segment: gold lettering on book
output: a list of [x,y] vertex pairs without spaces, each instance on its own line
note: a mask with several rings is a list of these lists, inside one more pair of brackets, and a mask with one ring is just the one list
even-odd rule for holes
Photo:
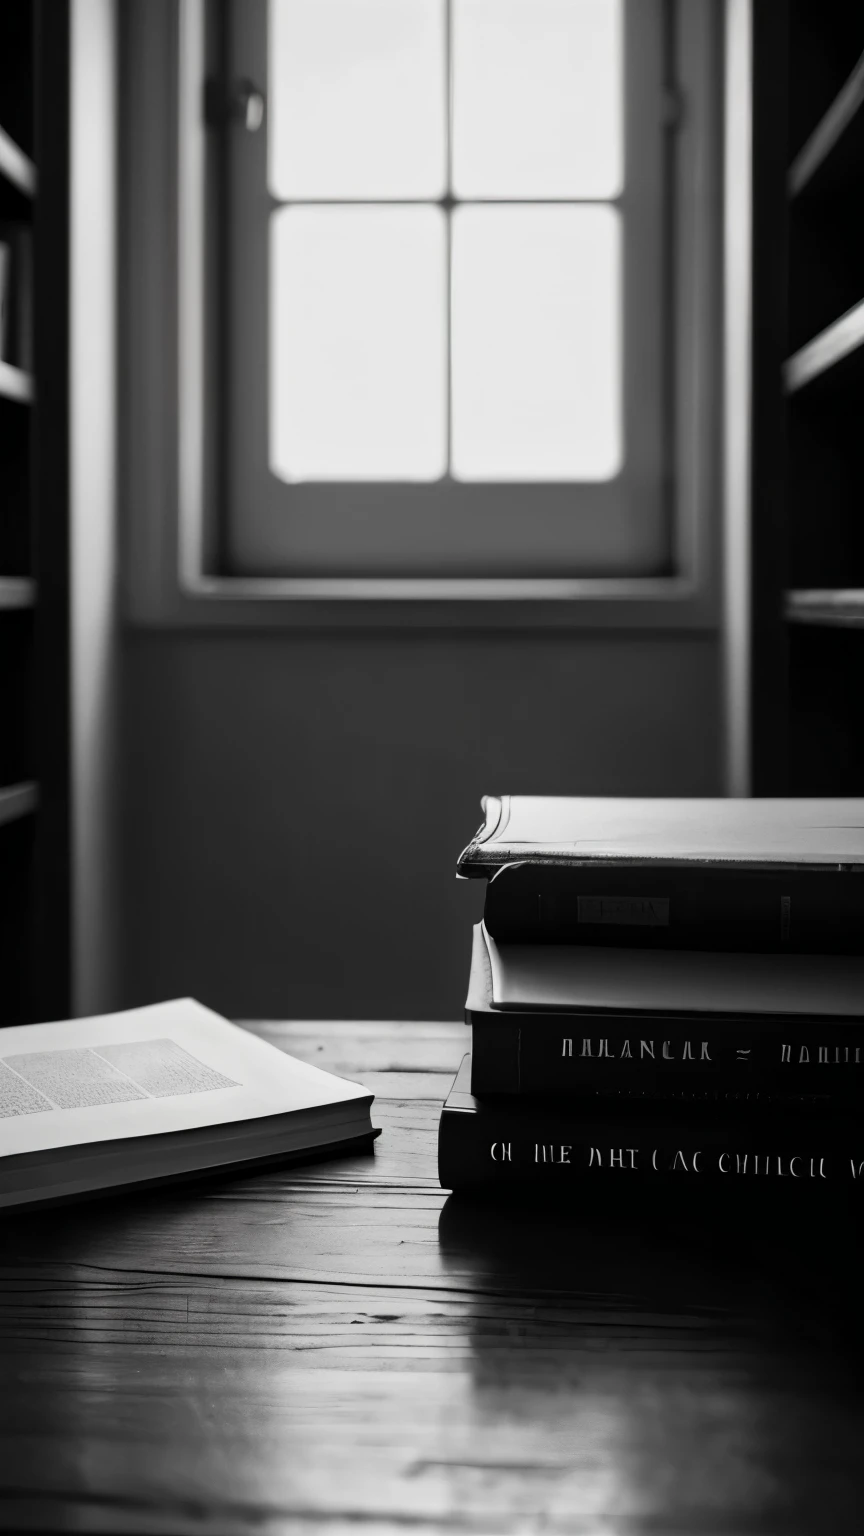
[[493,1161],[512,1161],[511,1150],[511,1143],[496,1143],[491,1144],[491,1156]]
[[632,1059],[631,1056],[630,1043],[626,1038],[620,1053],[621,1059],[625,1058]]
[[562,1056],[567,1057],[567,1056],[572,1057],[573,1053],[573,1043],[572,1039],[564,1038],[562,1042]]

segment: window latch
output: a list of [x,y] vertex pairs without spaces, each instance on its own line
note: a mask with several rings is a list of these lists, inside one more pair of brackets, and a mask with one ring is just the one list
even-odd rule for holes
[[221,129],[238,126],[250,133],[258,132],[263,123],[265,108],[265,98],[263,93],[250,79],[242,78],[227,84],[210,78],[205,85],[205,119],[209,126]]

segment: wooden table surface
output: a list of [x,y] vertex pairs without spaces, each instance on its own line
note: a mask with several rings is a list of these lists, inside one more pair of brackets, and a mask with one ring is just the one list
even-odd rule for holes
[[864,1531],[864,1453],[857,1270],[827,1234],[799,1229],[789,1250],[749,1222],[720,1233],[704,1211],[670,1223],[645,1212],[484,1208],[444,1196],[435,1176],[439,1109],[467,1040],[461,1025],[275,1023],[255,1026],[263,1036],[295,1054],[367,1083],[377,1095],[372,1118],[384,1129],[372,1155],[4,1218],[0,1318],[0,1528],[20,1530],[243,1533],[574,1532],[587,1536],[826,1532],[827,1536]]

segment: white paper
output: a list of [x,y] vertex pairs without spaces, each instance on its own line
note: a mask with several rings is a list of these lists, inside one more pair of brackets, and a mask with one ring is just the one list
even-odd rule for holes
[[0,1032],[0,1157],[105,1140],[188,1130],[282,1114],[371,1097],[367,1089],[297,1060],[227,1021],[189,998],[148,1007],[84,1019],[9,1028]]
[[785,955],[643,950],[560,945],[498,945],[483,929],[491,963],[494,1006],[504,1009],[604,1009],[718,1013],[864,1016],[864,958],[848,956]]

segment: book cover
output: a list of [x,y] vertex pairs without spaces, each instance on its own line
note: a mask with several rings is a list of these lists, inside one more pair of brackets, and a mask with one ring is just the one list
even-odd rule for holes
[[864,799],[747,799],[503,796],[483,796],[484,822],[458,858],[457,872],[466,876],[488,877],[505,864],[524,861],[565,866],[647,866],[789,871],[797,868],[845,876],[864,873]]
[[791,868],[785,871],[697,865],[577,863],[566,865],[524,862],[503,865],[492,873],[485,895],[484,920],[488,933],[500,943],[561,944],[670,950],[687,949],[748,952],[864,954],[864,876],[838,877],[836,870]]
[[858,1115],[799,1115],[764,1106],[756,1112],[635,1102],[615,1107],[537,1099],[480,1098],[471,1092],[471,1061],[466,1054],[442,1111],[439,1128],[439,1179],[444,1189],[502,1191],[522,1187],[564,1194],[586,1180],[639,1182],[648,1187],[688,1182],[692,1193],[718,1184],[734,1196],[734,1186],[778,1186],[828,1189],[861,1185],[864,1195],[864,1128]]
[[721,956],[696,952],[673,954],[495,945],[480,923],[475,926],[465,1018],[472,1030],[472,1087],[479,1093],[665,1097],[855,1102],[864,1095],[864,961],[770,956]]

